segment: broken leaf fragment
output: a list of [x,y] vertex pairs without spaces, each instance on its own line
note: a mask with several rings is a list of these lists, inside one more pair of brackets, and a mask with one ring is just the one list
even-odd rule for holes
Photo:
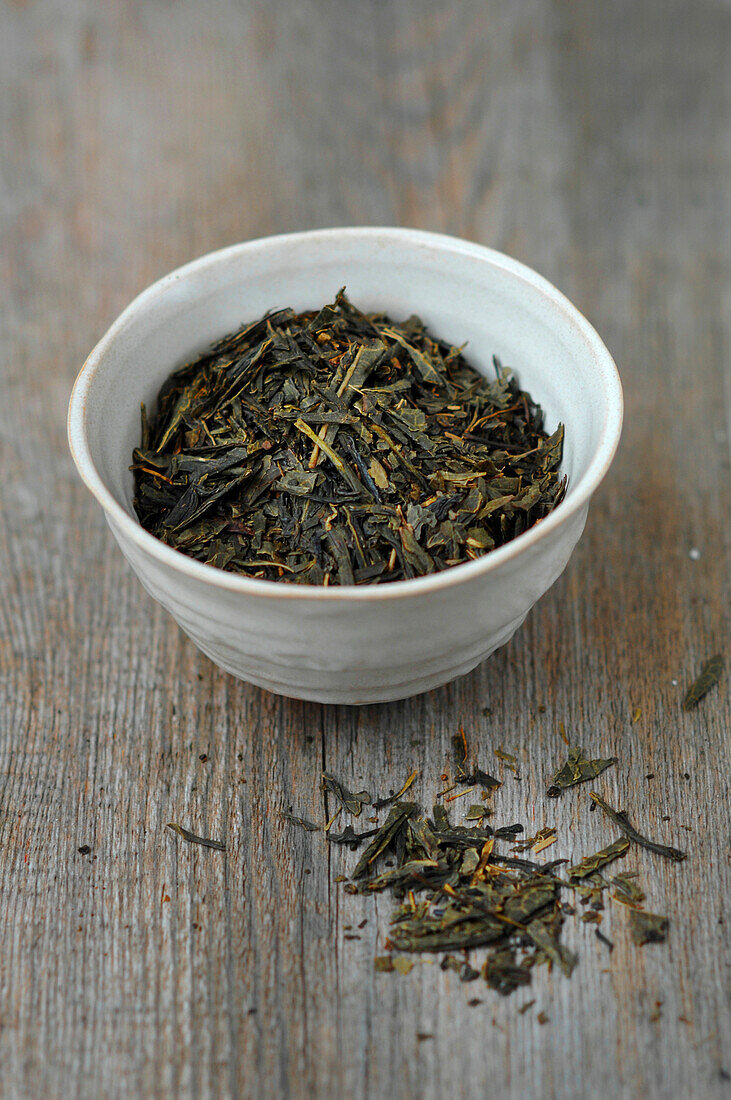
[[639,946],[650,943],[664,943],[668,937],[669,921],[668,917],[636,909],[631,909],[629,915],[630,931],[633,942]]
[[585,756],[582,748],[578,747],[569,748],[567,761],[556,772],[547,791],[548,797],[559,797],[563,791],[573,786],[594,778],[602,772],[617,762],[617,757],[589,759]]

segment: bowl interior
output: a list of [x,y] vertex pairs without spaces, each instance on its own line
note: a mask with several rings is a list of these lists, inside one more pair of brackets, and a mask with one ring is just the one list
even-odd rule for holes
[[404,230],[323,230],[249,242],[204,257],[167,276],[140,295],[115,323],[90,356],[72,397],[70,416],[71,445],[86,482],[100,495],[96,478],[134,520],[131,454],[140,437],[140,402],[152,408],[160,385],[173,369],[195,357],[224,334],[276,307],[316,308],[333,299],[342,285],[360,309],[386,311],[397,321],[417,312],[435,335],[457,345],[467,342],[466,357],[479,371],[492,374],[494,353],[517,373],[520,384],[544,407],[548,431],[562,421],[566,428],[563,467],[569,478],[567,503],[591,477],[599,480],[614,451],[621,421],[621,390],[610,356],[591,327],[564,297],[535,273],[496,252],[450,238]]

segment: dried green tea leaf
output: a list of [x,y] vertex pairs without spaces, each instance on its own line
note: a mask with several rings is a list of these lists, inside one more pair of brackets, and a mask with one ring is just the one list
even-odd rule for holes
[[326,834],[326,838],[328,842],[336,844],[349,845],[353,850],[359,846],[364,840],[376,835],[379,830],[376,828],[359,833],[355,832],[352,825],[348,824],[344,830],[340,833],[335,833],[330,829]]
[[514,755],[507,752],[501,748],[498,748],[494,750],[497,757],[502,761],[509,765],[513,765],[517,764],[517,757]]
[[394,968],[394,963],[391,955],[385,956],[376,956],[374,959],[374,971],[384,973],[393,972]]
[[535,835],[513,845],[513,850],[518,852],[533,849],[537,854],[546,847],[555,842],[557,835],[556,828],[546,826],[538,831]]
[[645,893],[635,880],[638,877],[636,872],[626,872],[616,875],[611,879],[611,883],[614,889],[612,896],[613,899],[631,907],[639,906],[645,899]]
[[615,859],[625,855],[629,847],[629,841],[626,837],[622,837],[593,855],[584,857],[578,865],[568,868],[567,873],[571,879],[583,879]]
[[449,873],[448,865],[429,859],[410,860],[398,866],[387,870],[371,879],[361,878],[356,888],[348,892],[367,893],[379,892],[387,888],[401,888],[405,889],[414,888],[419,888],[426,882],[432,879],[431,871],[440,871]]
[[418,770],[413,770],[399,791],[392,795],[382,799],[373,800],[373,805],[374,809],[379,810],[398,801],[412,785],[418,775]]
[[516,779],[520,779],[517,757],[514,755],[505,751],[502,747],[495,749],[495,755],[500,759],[502,763],[512,771]]
[[683,861],[686,857],[686,853],[678,849],[655,842],[641,835],[630,823],[624,811],[615,811],[596,792],[590,792],[590,797],[603,811],[610,819],[614,821],[629,839],[638,845],[677,862]]
[[281,818],[291,824],[296,825],[308,831],[320,831],[320,826],[302,817],[295,815],[288,811],[281,811],[279,815]]
[[476,821],[481,823],[485,817],[489,815],[492,812],[486,807],[484,803],[470,805],[465,815],[465,821]]
[[348,812],[355,816],[359,816],[364,805],[371,805],[371,796],[369,792],[364,790],[356,793],[350,791],[332,775],[328,773],[323,773],[321,789],[325,790],[333,794],[339,804]]
[[569,748],[567,762],[556,772],[546,793],[550,797],[559,797],[562,791],[582,782],[592,779],[617,762],[617,757],[589,759],[585,757],[581,748]]
[[375,859],[391,846],[399,833],[409,819],[415,812],[417,808],[414,803],[398,803],[391,810],[386,821],[378,830],[372,842],[363,853],[350,878],[356,880],[366,875]]
[[512,839],[524,832],[524,826],[518,822],[510,825],[497,828],[493,830],[493,835],[498,839]]
[[226,847],[224,842],[201,837],[197,835],[176,823],[169,822],[166,827],[170,829],[179,835],[188,842],[221,851],[225,851]]
[[476,766],[469,777],[464,777],[468,783],[482,786],[485,790],[490,791],[496,790],[502,786],[502,782]]
[[457,958],[455,956],[445,955],[439,964],[442,971],[451,970],[457,974],[461,982],[470,982],[478,979],[480,975],[479,971],[474,969],[466,960]]
[[706,694],[720,681],[724,668],[724,659],[721,654],[717,654],[705,662],[698,677],[689,687],[682,703],[683,710],[687,711],[695,707]]
[[669,926],[669,921],[668,917],[636,909],[629,911],[630,931],[634,944],[643,945],[649,943],[662,943],[666,942]]
[[529,957],[518,961],[515,949],[510,946],[491,952],[484,964],[482,970],[482,975],[487,985],[492,988],[502,996],[508,996],[520,987],[530,984],[532,963]]
[[578,961],[578,957],[567,947],[560,943],[558,936],[560,931],[539,920],[535,920],[526,926],[526,933],[554,964],[558,966],[566,977],[570,977]]
[[468,756],[468,747],[464,730],[461,725],[458,733],[452,737],[452,741],[455,765],[458,774],[462,772]]

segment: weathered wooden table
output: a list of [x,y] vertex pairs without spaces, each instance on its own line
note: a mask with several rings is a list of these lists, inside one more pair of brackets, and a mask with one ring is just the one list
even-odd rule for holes
[[[707,656],[727,646],[728,444],[723,408],[724,304],[729,292],[729,103],[721,59],[729,41],[729,5],[718,0],[627,3],[334,2],[7,0],[0,7],[2,181],[0,474],[0,1092],[4,1097],[229,1096],[256,1097],[715,1097],[726,1093],[731,1061],[723,963],[728,821],[728,691],[723,683],[691,714],[680,711],[683,689]],[[349,223],[396,223],[445,230],[505,249],[551,278],[585,311],[614,352],[626,387],[624,440],[569,569],[510,644],[470,677],[423,697],[389,706],[329,709],[273,697],[231,679],[202,657],[132,578],[67,453],[64,419],[71,382],[89,349],[130,297],[166,270],[211,248],[274,231]],[[560,840],[546,855],[580,856],[614,838],[582,788],[554,804],[545,800],[545,782],[565,751],[558,728],[591,751],[620,760],[597,784],[651,834],[689,850],[680,867],[635,849],[624,864],[641,872],[650,907],[671,917],[669,943],[637,949],[630,943],[625,912],[613,906],[601,927],[616,945],[610,955],[589,926],[571,921],[566,935],[582,956],[572,980],[541,970],[530,989],[507,1000],[422,962],[406,976],[373,973],[389,923],[390,899],[349,897],[334,880],[356,858],[279,819],[283,806],[323,820],[322,769],[382,793],[419,768],[417,794],[429,806],[460,722],[491,771],[499,744],[518,754],[524,781],[507,779],[494,804],[501,820],[557,825]],[[184,845],[163,826],[173,818],[227,841],[227,855]]]

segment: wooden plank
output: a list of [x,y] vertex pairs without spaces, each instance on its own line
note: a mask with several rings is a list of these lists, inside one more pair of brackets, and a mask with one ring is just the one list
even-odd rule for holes
[[[726,684],[689,715],[678,709],[684,687],[705,657],[728,644],[728,446],[724,420],[722,295],[728,283],[728,95],[722,64],[729,9],[715,0],[599,4],[385,2],[348,5],[336,2],[96,5],[87,0],[6,4],[0,41],[1,360],[0,629],[0,1069],[3,1095],[477,1097],[497,1088],[504,1097],[581,1097],[608,1086],[616,1097],[721,1096],[728,1022],[722,974],[729,709]],[[404,223],[463,234],[510,252],[541,270],[575,300],[606,339],[621,368],[628,403],[624,441],[570,567],[511,644],[465,680],[404,703],[352,710],[279,700],[236,682],[201,657],[130,576],[67,455],[63,418],[70,383],[89,348],[135,292],[167,269],[211,248],[260,233],[346,223]],[[489,771],[499,744],[518,754],[522,773],[494,796],[497,819],[558,827],[557,855],[579,856],[613,838],[582,792],[547,804],[544,785],[563,749],[558,726],[596,753],[620,756],[600,787],[654,836],[689,849],[680,868],[634,852],[652,907],[672,918],[667,947],[632,948],[621,912],[601,925],[616,945],[610,957],[585,925],[566,929],[582,960],[572,980],[536,974],[533,1011],[517,1013],[527,994],[503,1001],[424,962],[406,976],[373,974],[390,918],[389,899],[350,897],[335,880],[356,858],[278,817],[288,807],[321,823],[333,807],[318,788],[323,768],[381,794],[419,768],[415,795],[429,807],[460,722]],[[227,842],[226,854],[187,846],[164,828],[171,819]]]

